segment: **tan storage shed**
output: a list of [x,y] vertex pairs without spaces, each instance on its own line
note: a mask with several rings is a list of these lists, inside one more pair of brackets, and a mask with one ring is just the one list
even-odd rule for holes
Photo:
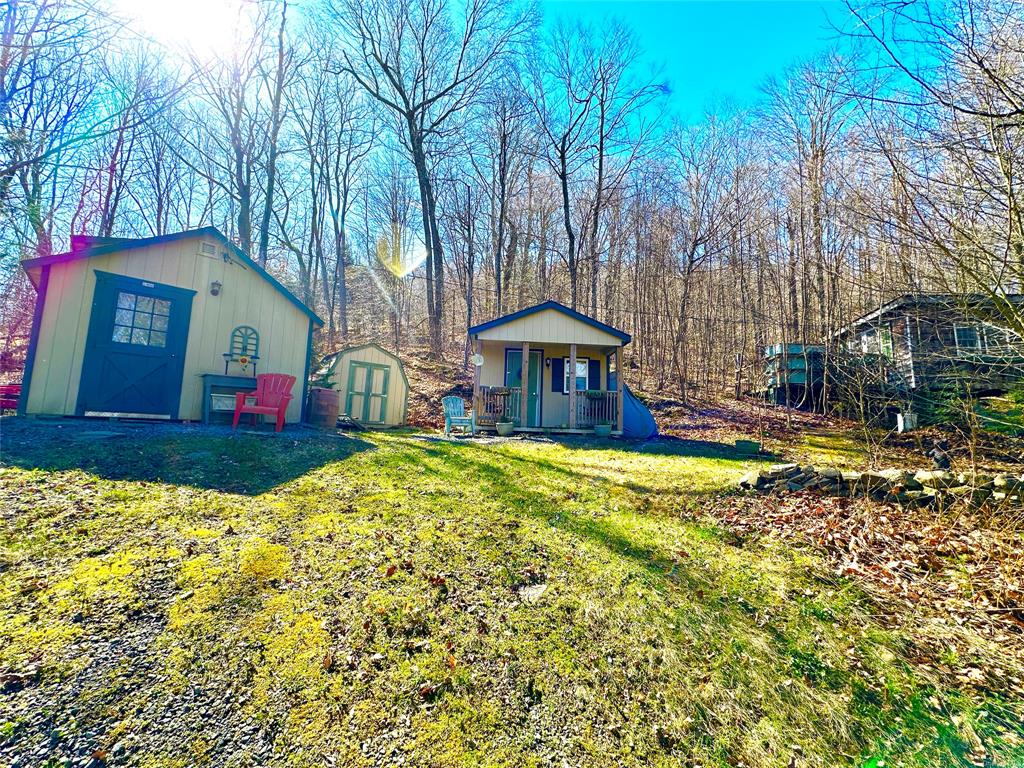
[[391,427],[405,425],[409,392],[409,386],[402,362],[397,356],[374,343],[345,348],[324,359],[317,377],[320,382],[328,383],[340,393],[340,415],[368,427]]
[[285,420],[290,423],[301,421],[311,356],[313,330],[323,324],[309,308],[214,227],[142,239],[73,237],[71,251],[21,262],[38,293],[20,403],[22,413],[76,416],[127,416],[139,418],[198,420],[208,417],[231,392],[255,386],[254,373],[281,373],[295,376],[296,383]]

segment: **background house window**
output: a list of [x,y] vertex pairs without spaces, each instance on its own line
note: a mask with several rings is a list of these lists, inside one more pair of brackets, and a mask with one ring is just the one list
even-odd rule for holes
[[893,359],[894,354],[892,330],[888,327],[884,327],[879,330],[879,350],[882,355],[889,359]]
[[[589,389],[589,358],[577,358],[576,363],[576,391],[584,391]],[[563,392],[568,393],[570,385],[569,375],[570,371],[570,358],[566,357],[564,360],[564,373],[565,371]]]
[[118,295],[112,337],[113,342],[158,347],[166,347],[166,342],[170,308],[170,301],[121,291]]
[[866,355],[869,354],[878,354],[879,348],[877,331],[873,328],[862,332],[860,337],[861,347],[861,352]]
[[979,336],[977,327],[970,325],[958,325],[954,325],[954,333],[957,350],[967,352],[979,349]]

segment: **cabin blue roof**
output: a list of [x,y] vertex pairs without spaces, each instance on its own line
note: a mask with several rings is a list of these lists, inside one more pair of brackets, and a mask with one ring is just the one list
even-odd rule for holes
[[132,250],[194,237],[209,237],[217,239],[230,249],[233,255],[266,280],[290,302],[312,319],[315,324],[322,326],[323,322],[311,309],[248,255],[214,227],[202,228],[140,239],[114,238],[83,238],[84,247],[69,252],[39,257],[22,261],[22,267],[26,270],[51,264],[60,263],[122,251]]
[[556,301],[550,300],[469,328],[467,333],[471,336],[484,331],[545,310],[553,310],[561,313],[573,319],[586,324],[620,339],[624,344],[628,344],[631,340],[630,334],[603,323],[593,318],[576,311]]

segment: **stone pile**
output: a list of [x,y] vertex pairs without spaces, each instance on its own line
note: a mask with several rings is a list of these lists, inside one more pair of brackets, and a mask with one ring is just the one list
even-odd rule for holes
[[850,497],[870,497],[877,500],[920,505],[939,503],[944,505],[963,500],[977,506],[987,502],[998,504],[1024,504],[1024,477],[1005,473],[995,474],[957,475],[945,470],[925,470],[911,471],[898,469],[858,472],[829,467],[801,466],[795,463],[772,465],[765,469],[750,471],[738,481],[741,488],[763,492],[791,492],[814,490],[826,495]]

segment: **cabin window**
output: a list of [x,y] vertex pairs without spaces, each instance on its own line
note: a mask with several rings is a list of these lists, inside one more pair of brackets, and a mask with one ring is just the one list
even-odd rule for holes
[[879,350],[879,346],[878,335],[875,329],[870,329],[863,332],[860,337],[861,347],[861,352],[866,355],[869,354],[878,354]]
[[892,331],[888,326],[879,330],[879,346],[880,354],[891,360],[894,356],[893,339]]
[[[576,358],[576,391],[586,391],[589,387],[589,358]],[[568,393],[570,390],[570,357],[564,357],[564,380],[563,392]]]
[[166,347],[170,308],[171,301],[122,291],[118,295],[112,337],[113,342],[147,346]]
[[971,351],[979,349],[980,343],[978,328],[972,325],[964,325],[956,324],[954,328],[955,341],[958,352],[965,351]]

